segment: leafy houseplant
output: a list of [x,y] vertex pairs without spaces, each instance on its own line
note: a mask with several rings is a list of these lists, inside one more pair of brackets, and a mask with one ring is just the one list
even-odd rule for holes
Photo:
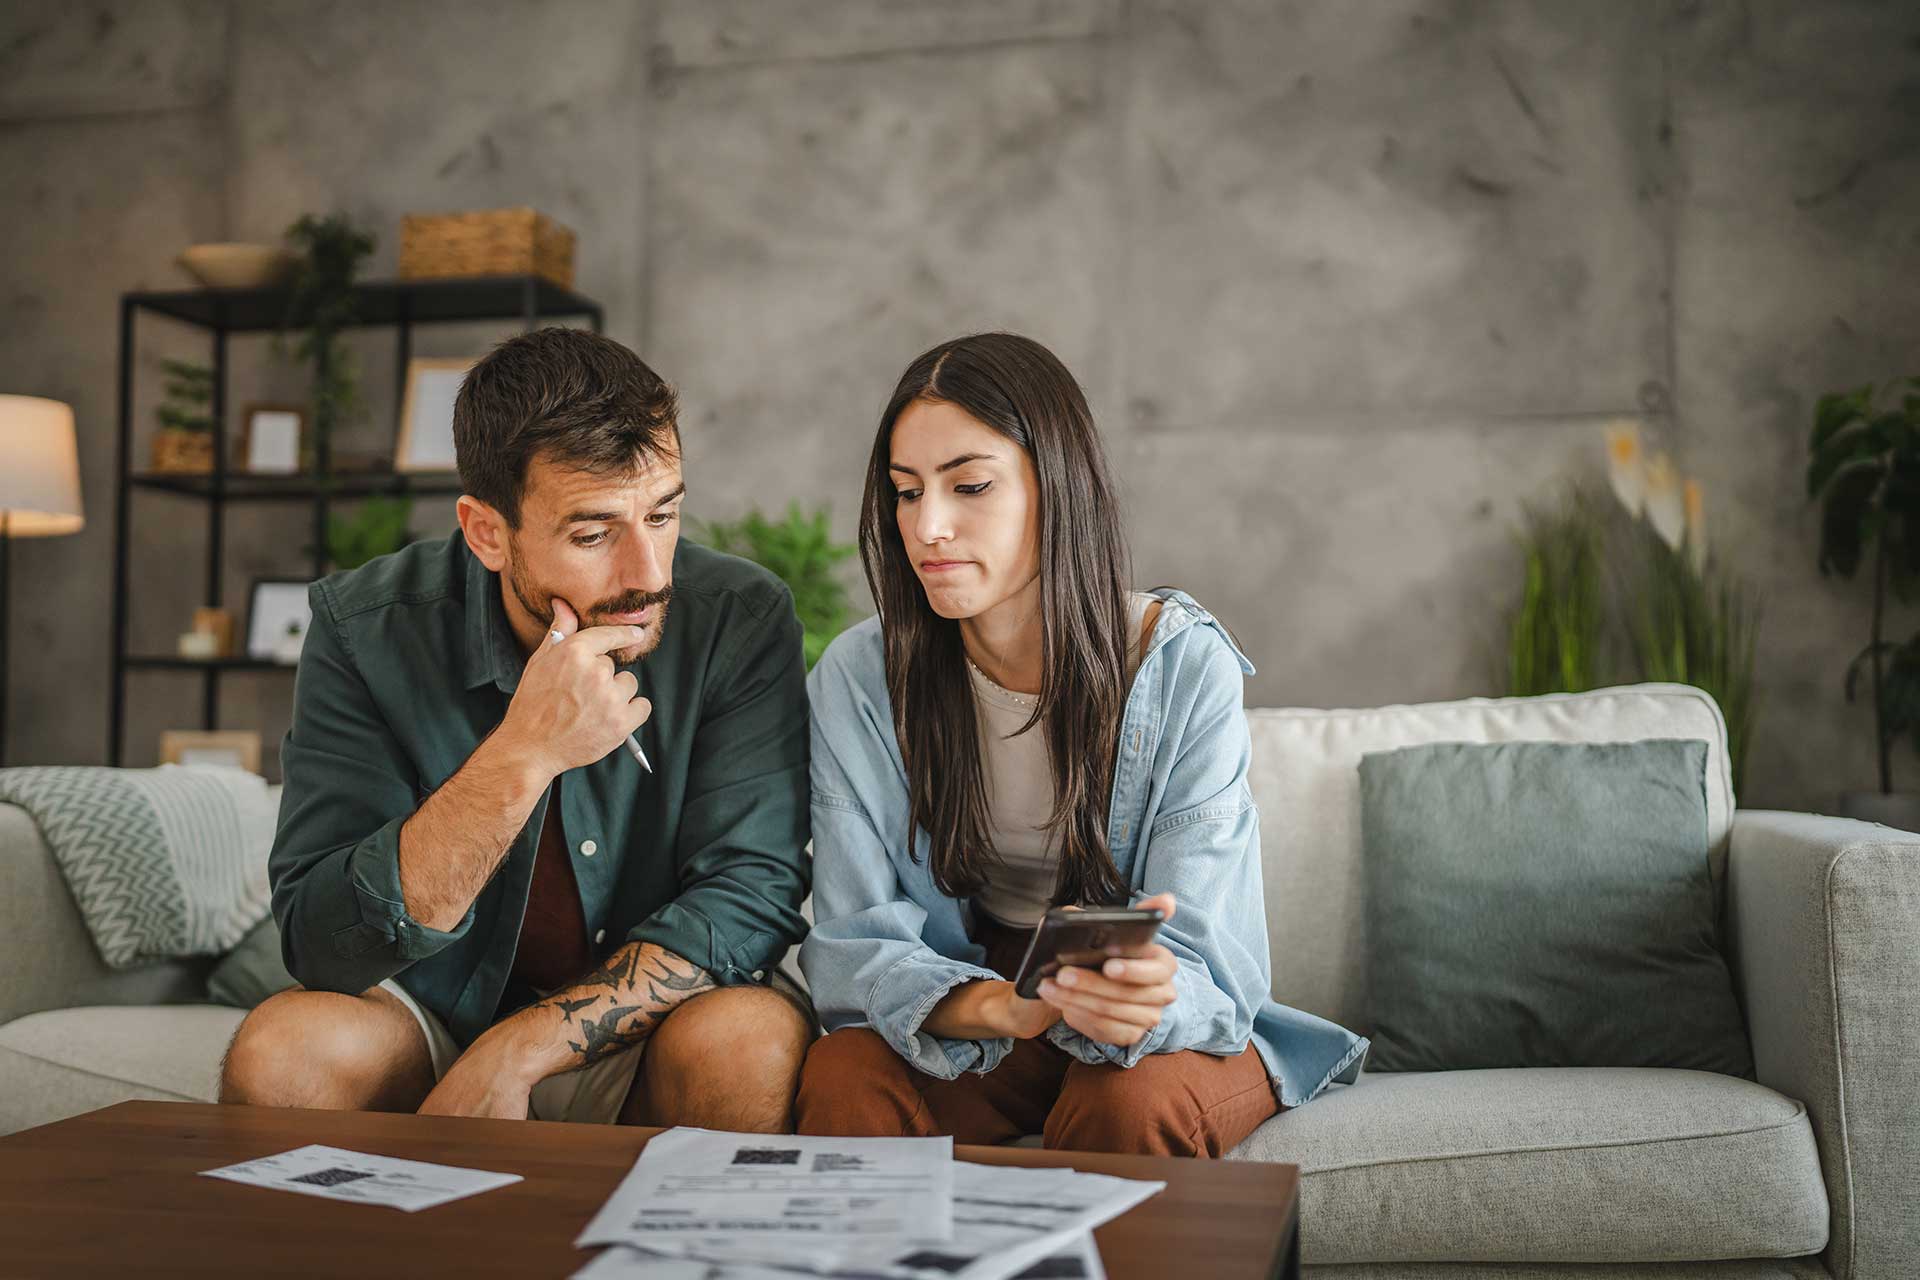
[[371,254],[376,243],[372,234],[356,226],[344,213],[319,218],[305,214],[286,230],[287,241],[300,255],[282,325],[281,350],[288,330],[300,335],[293,354],[312,365],[313,448],[316,460],[326,457],[334,428],[349,421],[358,408],[358,378],[339,334],[357,318],[353,282],[363,260]]
[[696,539],[717,550],[751,560],[776,573],[791,590],[802,629],[806,667],[812,668],[830,641],[848,625],[851,611],[847,590],[835,575],[835,566],[856,553],[856,546],[833,542],[826,506],[807,517],[793,502],[784,521],[772,522],[756,509],[734,522],[703,522],[695,532]]
[[1736,794],[1741,789],[1758,703],[1753,677],[1759,608],[1748,585],[1705,556],[1704,544],[1693,540],[1694,525],[1689,524],[1687,549],[1676,549],[1648,525],[1636,530],[1634,558],[1623,599],[1633,602],[1634,614],[1628,621],[1630,647],[1639,679],[1689,684],[1707,691],[1721,708],[1727,725],[1731,775]]
[[1604,543],[1595,501],[1587,491],[1571,486],[1564,505],[1556,510],[1527,506],[1518,540],[1526,568],[1522,597],[1511,623],[1507,690],[1513,697],[1597,687],[1604,614],[1602,562]]
[[213,468],[213,419],[208,415],[214,392],[212,368],[175,359],[163,359],[160,366],[166,376],[163,401],[155,412],[160,428],[153,441],[153,463],[155,470],[166,472],[207,472]]
[[1854,699],[1863,662],[1871,676],[1880,796],[1892,795],[1891,744],[1909,732],[1920,748],[1920,632],[1898,645],[1884,638],[1888,594],[1909,601],[1920,578],[1920,394],[1920,377],[1908,378],[1899,405],[1882,405],[1872,384],[1819,398],[1811,437],[1807,493],[1822,506],[1818,565],[1822,574],[1851,579],[1871,554],[1872,608],[1868,643],[1849,663],[1844,687],[1848,700]]
[[1608,431],[1609,483],[1617,504],[1605,504],[1586,486],[1572,485],[1558,510],[1528,508],[1520,541],[1525,563],[1525,584],[1510,636],[1508,689],[1515,696],[1586,690],[1620,679],[1670,681],[1700,687],[1715,699],[1726,719],[1731,778],[1738,792],[1760,707],[1752,676],[1759,609],[1747,584],[1709,554],[1700,487],[1682,480],[1665,454],[1646,458],[1637,426],[1628,424]]
[[408,497],[373,496],[366,499],[352,518],[332,513],[329,517],[328,542],[328,559],[334,569],[343,570],[356,568],[379,556],[399,550],[413,539],[408,527],[412,510],[412,499]]

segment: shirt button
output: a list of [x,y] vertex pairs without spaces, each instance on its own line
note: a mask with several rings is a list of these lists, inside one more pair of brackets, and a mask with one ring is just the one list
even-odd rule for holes
[[595,944],[597,945],[603,942],[606,935],[606,929],[601,929],[596,932],[594,939]]
[[598,847],[595,841],[590,839],[582,842],[579,847],[580,853],[584,856],[591,857],[595,855]]

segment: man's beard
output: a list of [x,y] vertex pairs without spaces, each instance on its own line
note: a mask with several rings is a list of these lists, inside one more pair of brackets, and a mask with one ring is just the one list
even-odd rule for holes
[[[669,585],[657,592],[627,592],[583,609],[576,605],[581,629],[601,625],[632,626],[615,620],[613,615],[653,608],[653,614],[646,626],[646,636],[640,644],[612,651],[609,655],[617,665],[628,665],[644,659],[656,649],[662,639],[673,588]],[[508,559],[508,583],[522,607],[546,630],[551,630],[555,618],[551,603],[556,594],[539,588],[525,572],[520,558],[510,545]]]

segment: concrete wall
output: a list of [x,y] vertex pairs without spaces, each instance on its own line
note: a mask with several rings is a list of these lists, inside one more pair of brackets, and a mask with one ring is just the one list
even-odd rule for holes
[[[1823,390],[1920,371],[1920,19],[1900,3],[1562,2],[1027,0],[946,3],[569,0],[565,3],[33,2],[0,14],[1,389],[66,398],[80,411],[90,523],[84,535],[15,548],[12,762],[96,762],[105,748],[116,296],[185,283],[171,257],[192,240],[273,238],[299,212],[343,207],[382,232],[372,275],[391,275],[402,212],[530,202],[580,232],[580,289],[607,303],[609,327],[681,386],[696,515],[830,500],[848,534],[871,424],[901,366],[927,344],[960,332],[1008,326],[1049,342],[1086,384],[1126,483],[1140,580],[1183,584],[1231,622],[1258,663],[1251,703],[1361,706],[1495,692],[1518,506],[1597,463],[1600,423],[1632,414],[1706,486],[1715,541],[1766,593],[1760,661],[1766,712],[1742,803],[1816,809],[1873,780],[1869,720],[1839,700],[1840,675],[1867,625],[1862,585],[1821,581],[1801,478],[1813,399]],[[137,647],[164,649],[201,595],[199,508],[143,494],[133,617]],[[230,601],[256,576],[299,570],[300,519],[249,510],[230,532]],[[133,683],[133,762],[149,761],[158,730],[195,722],[194,679],[148,673]],[[270,674],[233,681],[227,716],[279,739],[291,682]],[[360,346],[371,414],[349,446],[391,439],[391,345],[375,335]],[[263,342],[237,345],[235,403],[300,393]],[[157,324],[140,346],[146,423],[159,355],[192,352],[194,335]],[[423,335],[421,355],[474,350],[499,330]],[[422,528],[450,522],[445,503],[422,510]]]

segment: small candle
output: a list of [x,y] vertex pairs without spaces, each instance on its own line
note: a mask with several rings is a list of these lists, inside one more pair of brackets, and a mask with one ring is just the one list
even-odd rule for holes
[[206,660],[218,656],[218,637],[211,632],[194,631],[180,634],[177,643],[177,653],[184,658]]

